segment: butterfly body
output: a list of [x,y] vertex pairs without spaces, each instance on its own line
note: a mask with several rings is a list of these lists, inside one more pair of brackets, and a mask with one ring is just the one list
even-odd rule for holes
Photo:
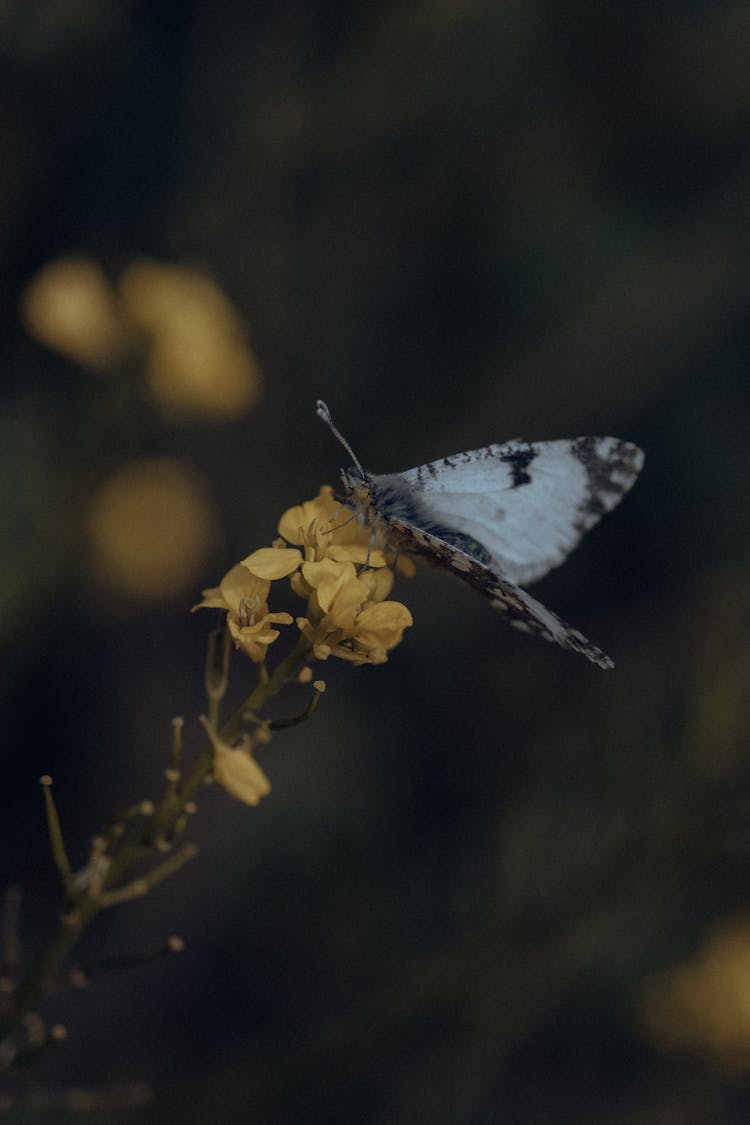
[[[435,520],[427,504],[420,502],[419,495],[401,474],[368,475],[366,481],[356,480],[345,473],[346,503],[352,506],[360,519],[372,529],[374,545],[387,547],[400,553],[424,555],[430,561],[436,561],[433,539],[458,549],[460,555],[466,555],[487,566],[492,566],[492,557],[480,542],[468,535]],[[461,559],[456,555],[457,569],[461,569]]]
[[[603,669],[614,666],[607,655],[522,589],[521,583],[533,582],[564,561],[586,531],[618,503],[635,481],[645,458],[638,446],[612,437],[584,437],[537,443],[516,440],[454,455],[401,473],[377,475],[365,472],[359,464],[342,473],[346,502],[372,530],[373,544],[402,553],[420,555],[452,572],[484,595],[517,629],[537,635],[583,655]],[[325,406],[317,410],[339,437]]]

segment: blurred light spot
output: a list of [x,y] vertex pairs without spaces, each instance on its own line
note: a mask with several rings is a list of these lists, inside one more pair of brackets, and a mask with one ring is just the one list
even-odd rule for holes
[[102,270],[92,261],[81,258],[67,258],[48,263],[30,282],[21,296],[20,315],[25,328],[36,339],[86,367],[96,370],[104,369],[122,354],[128,343],[128,331],[121,314],[118,299]]
[[212,280],[193,270],[144,261],[135,263],[125,270],[120,279],[121,294],[128,313],[152,341],[146,371],[154,395],[164,406],[197,415],[218,418],[234,417],[249,410],[258,399],[261,388],[261,376],[257,362],[248,344],[240,317],[226,297]]
[[694,960],[667,973],[647,986],[641,1008],[646,1027],[653,1040],[666,1049],[687,1049],[700,1052],[725,1067],[744,1072],[750,1070],[750,919],[745,918],[720,925]]
[[180,597],[198,586],[209,554],[216,545],[219,535],[217,524],[203,487],[188,470],[178,462],[166,458],[131,462],[102,484],[93,499],[89,515],[89,529],[95,572],[100,581],[114,590],[139,600],[159,600]]

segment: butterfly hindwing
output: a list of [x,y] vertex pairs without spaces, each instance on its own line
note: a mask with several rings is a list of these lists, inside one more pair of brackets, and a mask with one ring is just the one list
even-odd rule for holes
[[603,669],[614,667],[612,660],[577,630],[570,626],[513,582],[484,565],[452,544],[422,529],[395,518],[390,523],[391,540],[398,542],[400,548],[424,555],[443,565],[489,599],[493,607],[504,614],[511,625],[525,632],[538,635],[567,649],[580,653]]

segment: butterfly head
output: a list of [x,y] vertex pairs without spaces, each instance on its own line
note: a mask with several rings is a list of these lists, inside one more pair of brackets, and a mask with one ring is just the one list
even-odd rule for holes
[[341,477],[343,488],[343,496],[339,497],[345,504],[354,508],[360,519],[365,518],[365,513],[372,512],[374,485],[372,478],[366,473],[351,447],[335,426],[328,408],[322,400],[317,400],[317,414],[329,427],[336,438],[344,447],[354,462],[349,468],[341,470]]
[[367,509],[373,502],[373,485],[371,479],[366,475],[362,476],[357,468],[353,467],[347,470],[342,470],[341,477],[344,488],[347,503],[357,510]]

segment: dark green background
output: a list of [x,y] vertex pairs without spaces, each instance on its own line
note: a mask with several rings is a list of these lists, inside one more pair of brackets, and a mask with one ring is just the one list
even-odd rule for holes
[[[70,1039],[22,1078],[26,1090],[148,1082],[157,1093],[132,1121],[314,1123],[736,1123],[750,1114],[748,1081],[695,1054],[664,1054],[644,1035],[636,1007],[645,980],[694,953],[716,922],[746,912],[750,895],[748,728],[750,321],[750,16],[746,4],[722,0],[644,4],[468,0],[406,3],[152,3],[118,0],[11,1],[0,9],[0,295],[3,710],[3,878],[24,883],[28,949],[44,934],[56,910],[36,778],[50,772],[73,851],[82,856],[90,834],[113,807],[159,788],[170,716],[184,713],[196,748],[207,616],[189,617],[184,597],[146,609],[92,599],[82,529],[87,499],[77,452],[95,429],[86,488],[137,453],[176,455],[207,477],[226,538],[204,584],[272,537],[280,511],[334,482],[342,455],[313,413],[321,395],[368,468],[391,471],[495,440],[610,432],[643,445],[648,462],[636,490],[538,594],[615,658],[612,674],[507,629],[470,590],[426,571],[399,589],[416,622],[385,668],[325,667],[328,689],[314,722],[278,738],[262,757],[275,791],[256,812],[213,790],[201,799],[199,860],[139,906],[107,917],[90,937],[89,953],[112,952],[181,932],[189,946],[179,959],[100,979],[55,1003]],[[16,309],[23,286],[46,261],[69,253],[90,255],[112,273],[142,254],[207,269],[246,317],[267,382],[260,408],[233,424],[170,421],[141,398],[91,376],[25,336]],[[104,1110],[86,1121],[131,1120]]]

